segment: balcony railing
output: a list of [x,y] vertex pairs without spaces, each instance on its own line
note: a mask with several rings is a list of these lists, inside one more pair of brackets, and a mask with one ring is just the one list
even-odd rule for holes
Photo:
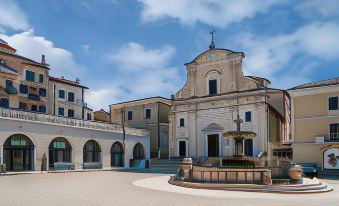
[[[8,118],[20,120],[25,120],[44,123],[54,124],[67,126],[84,128],[96,130],[100,130],[118,133],[122,133],[122,125],[118,124],[107,123],[95,121],[91,121],[79,119],[75,119],[62,117],[38,113],[28,112],[12,109],[0,108],[0,118]],[[149,136],[149,132],[145,130],[131,128],[129,127],[125,127],[126,134],[140,136]]]
[[329,136],[325,137],[325,142],[339,142],[339,133],[330,133]]
[[38,101],[40,101],[40,96],[35,94],[28,94],[28,99]]
[[16,88],[12,86],[8,85],[6,87],[6,93],[11,94],[17,94],[18,92]]

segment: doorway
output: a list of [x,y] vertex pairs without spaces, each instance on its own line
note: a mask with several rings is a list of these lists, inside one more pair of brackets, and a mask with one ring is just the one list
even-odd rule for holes
[[19,134],[15,135],[13,135],[7,139],[4,145],[4,162],[8,171],[23,171],[34,170],[34,146],[31,140],[27,137],[23,135]]
[[253,139],[246,139],[244,142],[245,151],[244,152],[246,156],[253,156]]
[[208,142],[208,157],[214,157],[219,156],[219,135],[217,134],[211,134],[213,135],[209,135],[207,136]]
[[179,156],[182,157],[186,157],[187,156],[186,153],[186,141],[179,141]]

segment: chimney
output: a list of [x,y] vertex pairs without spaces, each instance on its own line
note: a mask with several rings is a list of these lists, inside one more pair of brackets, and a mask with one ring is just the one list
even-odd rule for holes
[[80,83],[80,79],[79,78],[75,78],[77,79],[75,80],[78,85]]
[[46,65],[45,56],[43,53],[41,60],[41,64]]
[[61,76],[61,79],[64,79],[64,76]]

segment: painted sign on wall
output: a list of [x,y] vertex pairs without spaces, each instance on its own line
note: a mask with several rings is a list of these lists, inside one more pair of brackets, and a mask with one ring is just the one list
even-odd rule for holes
[[324,158],[323,156],[324,162],[324,169],[339,169],[339,148],[331,148],[329,149],[324,151]]

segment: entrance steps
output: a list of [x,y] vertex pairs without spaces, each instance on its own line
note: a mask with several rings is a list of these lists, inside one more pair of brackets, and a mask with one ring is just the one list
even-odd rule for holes
[[150,169],[165,171],[170,171],[174,172],[178,170],[178,168],[182,162],[182,160],[180,159],[167,159],[169,158],[163,159],[154,158],[150,160]]
[[257,192],[274,193],[297,194],[316,193],[329,192],[333,190],[332,186],[328,185],[327,183],[323,182],[317,180],[312,183],[297,184],[289,185],[266,185],[244,184],[231,184],[209,183],[200,183],[192,182],[178,181],[171,178],[168,183],[178,186],[197,189],[202,189],[223,190],[236,191]]

